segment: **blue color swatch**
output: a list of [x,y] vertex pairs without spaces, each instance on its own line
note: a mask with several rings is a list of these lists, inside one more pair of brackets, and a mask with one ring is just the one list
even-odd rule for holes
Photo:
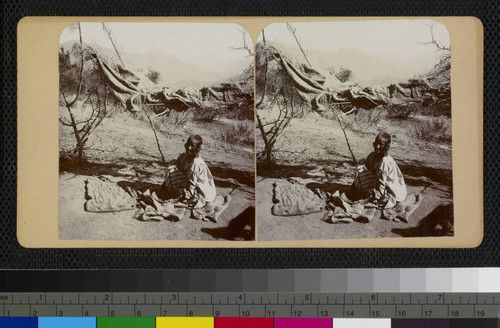
[[35,317],[0,317],[0,327],[3,328],[37,328],[37,318]]

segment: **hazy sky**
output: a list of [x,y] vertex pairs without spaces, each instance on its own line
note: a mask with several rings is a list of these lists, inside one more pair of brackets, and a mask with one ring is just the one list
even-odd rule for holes
[[[111,29],[113,35],[124,52],[131,53],[144,53],[152,51],[161,51],[175,56],[190,63],[197,65],[211,71],[221,73],[221,75],[230,74],[240,74],[254,58],[247,57],[248,53],[242,50],[236,51],[229,48],[234,47],[241,47],[243,43],[241,31],[242,27],[236,24],[220,23],[105,23]],[[83,41],[90,44],[96,44],[106,48],[113,49],[110,40],[103,31],[101,23],[81,23]],[[66,28],[60,36],[60,43],[79,39],[78,29]],[[249,41],[249,46],[253,48],[253,43]]]
[[[290,23],[295,27],[301,39],[302,46],[306,49],[312,49],[328,51],[334,51],[344,48],[352,48],[360,50],[372,55],[392,61],[402,62],[419,58],[435,52],[435,47],[428,45],[419,45],[418,42],[425,42],[431,40],[429,24],[433,24],[435,39],[446,46],[450,46],[450,37],[446,28],[440,23],[429,20],[391,20],[379,21],[348,21],[342,22]],[[296,41],[288,30],[285,23],[275,23],[265,27],[265,35],[266,39],[288,44],[296,45]]]
[[[127,53],[144,53],[152,51],[161,51],[172,55],[210,71],[229,76],[240,74],[253,59],[243,50],[236,51],[230,48],[243,46],[241,28],[238,24],[220,23],[107,23],[120,47]],[[391,61],[400,62],[411,61],[436,52],[432,45],[419,45],[418,42],[430,41],[429,24],[434,24],[435,39],[447,46],[450,44],[450,37],[445,27],[439,23],[429,20],[400,20],[372,21],[359,21],[302,23],[292,23],[300,36],[303,48],[330,51],[335,51],[342,48],[354,48]],[[81,23],[83,40],[88,43],[112,49],[110,41],[103,31],[101,23]],[[284,23],[274,23],[265,28],[266,39],[296,45],[295,41]],[[59,42],[63,43],[72,40],[78,40],[78,29],[67,28],[61,34]],[[252,42],[247,34],[248,45],[252,48]]]

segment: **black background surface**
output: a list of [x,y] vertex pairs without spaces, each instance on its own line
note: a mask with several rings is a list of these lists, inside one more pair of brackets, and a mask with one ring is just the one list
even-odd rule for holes
[[[4,0],[2,23],[2,140],[1,144],[2,162],[0,236],[0,269],[80,269],[215,268],[356,268],[397,267],[500,267],[500,239],[498,183],[499,102],[497,77],[499,73],[498,60],[498,2],[494,0],[474,1],[431,0],[409,1],[385,0],[290,1],[274,2],[249,0],[241,1],[137,1],[83,0],[59,1],[20,1]],[[17,22],[24,16],[476,16],[483,22],[485,35],[484,106],[484,241],[479,247],[472,249],[24,249],[18,244],[16,236],[16,177],[17,147],[16,32]]]

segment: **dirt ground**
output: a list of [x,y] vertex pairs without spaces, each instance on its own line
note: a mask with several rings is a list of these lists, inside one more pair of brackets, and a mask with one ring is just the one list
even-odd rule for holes
[[[178,223],[166,220],[159,222],[134,220],[134,210],[110,213],[92,213],[84,211],[85,195],[85,180],[91,176],[104,176],[122,186],[129,186],[138,190],[159,187],[164,177],[164,169],[151,128],[148,123],[135,119],[125,112],[105,119],[90,138],[86,153],[88,164],[80,165],[73,161],[61,158],[60,163],[59,190],[59,238],[64,240],[71,239],[102,240],[249,240],[253,239],[255,205],[254,158],[253,146],[225,142],[221,141],[218,132],[222,125],[231,123],[223,120],[200,124],[194,121],[188,121],[182,126],[177,126],[158,134],[162,150],[167,161],[176,159],[184,150],[184,143],[189,134],[200,134],[204,140],[201,154],[214,176],[218,195],[231,195],[231,204],[219,218],[218,223],[205,222],[186,217]],[[75,142],[70,128],[60,127],[60,148],[62,152],[72,149]]]
[[322,118],[317,113],[311,113],[302,118],[293,120],[289,129],[285,131],[275,154],[276,164],[270,169],[258,165],[257,190],[258,240],[296,240],[356,238],[401,237],[424,236],[418,226],[440,204],[452,202],[452,168],[451,143],[420,140],[413,135],[413,126],[424,123],[427,118],[421,117],[410,117],[408,121],[397,122],[384,120],[372,125],[367,125],[360,119],[349,127],[347,134],[352,148],[358,160],[365,158],[373,150],[372,143],[378,132],[385,131],[393,135],[393,141],[389,152],[398,164],[404,175],[409,194],[423,194],[423,200],[417,210],[411,215],[409,223],[388,221],[380,218],[380,211],[377,212],[373,221],[368,223],[341,223],[331,224],[322,220],[327,212],[296,216],[280,217],[271,214],[273,191],[273,183],[278,180],[294,177],[301,178],[308,187],[318,187],[328,191],[341,190],[350,186],[353,180],[354,165],[338,122]]

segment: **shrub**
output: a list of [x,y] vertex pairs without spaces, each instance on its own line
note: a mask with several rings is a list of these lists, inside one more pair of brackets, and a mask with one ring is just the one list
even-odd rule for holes
[[349,69],[343,67],[339,67],[341,68],[338,71],[334,71],[334,74],[340,82],[346,82],[350,80],[353,76],[353,72]]
[[451,127],[449,121],[443,118],[435,118],[419,126],[415,126],[415,136],[422,140],[429,141],[436,140],[450,142],[451,140]]
[[420,126],[416,126],[415,129],[415,136],[420,139],[426,141],[430,141],[434,139],[434,131],[431,127],[430,125],[422,125]]
[[194,118],[198,121],[209,123],[213,122],[220,114],[222,110],[218,107],[200,107],[195,109],[194,110]]
[[243,106],[237,103],[231,105],[225,110],[223,112],[222,116],[228,119],[238,120],[242,121],[243,120],[249,120],[253,121],[254,119],[254,109],[253,104],[249,105],[243,105]]
[[407,120],[415,111],[415,106],[412,104],[398,105],[400,104],[392,104],[388,106],[387,105],[387,110],[389,118],[399,120]]
[[438,100],[437,102],[433,102],[429,104],[422,109],[422,114],[436,117],[439,116],[444,116],[451,117],[451,103],[449,100],[445,99],[446,100]]
[[154,70],[150,68],[149,69],[146,75],[154,84],[158,84],[162,79],[162,78],[161,74],[157,71]]
[[254,145],[254,128],[253,124],[247,124],[243,122],[239,122],[223,127],[219,132],[221,140],[230,143],[235,144]]

